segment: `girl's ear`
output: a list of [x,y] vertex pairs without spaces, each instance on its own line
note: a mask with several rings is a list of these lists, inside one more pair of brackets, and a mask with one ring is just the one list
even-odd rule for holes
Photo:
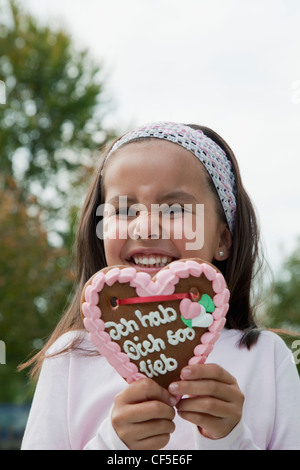
[[223,261],[227,259],[229,256],[232,243],[232,236],[227,224],[225,224],[221,226],[220,237],[218,245],[216,248],[214,256],[215,260],[219,261]]

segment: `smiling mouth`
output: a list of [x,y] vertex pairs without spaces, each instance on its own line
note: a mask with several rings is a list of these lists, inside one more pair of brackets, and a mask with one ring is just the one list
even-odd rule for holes
[[161,268],[167,265],[176,259],[176,258],[164,255],[156,255],[154,254],[150,255],[140,254],[136,254],[131,257],[130,261],[135,265],[142,268]]

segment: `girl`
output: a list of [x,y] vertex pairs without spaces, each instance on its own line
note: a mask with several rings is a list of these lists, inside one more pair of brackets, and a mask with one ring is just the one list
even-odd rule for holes
[[[174,123],[154,123],[130,132],[114,143],[97,172],[83,208],[77,239],[78,286],[73,302],[54,332],[49,342],[36,358],[34,373],[40,374],[22,446],[25,449],[300,449],[300,390],[299,379],[291,354],[280,338],[273,333],[259,330],[255,324],[253,307],[250,302],[250,292],[258,265],[258,229],[254,210],[243,186],[234,154],[222,138],[208,128]],[[181,372],[183,380],[171,384],[167,391],[150,379],[143,379],[128,385],[92,346],[84,330],[80,314],[80,298],[84,284],[97,271],[106,266],[128,265],[153,274],[174,259],[197,257],[213,263],[225,276],[231,295],[226,325],[206,363],[185,367]],[[164,213],[160,215],[159,223],[154,229],[149,220],[157,203],[167,209],[177,207],[169,214],[169,237],[163,236],[166,232]],[[202,229],[204,243],[189,244],[185,229],[181,238],[175,237],[180,224],[197,235]],[[97,210],[105,202],[108,207],[101,225],[105,233],[99,232]],[[197,210],[198,205],[204,205],[204,218],[200,220]],[[138,210],[132,215],[129,208],[133,203]],[[189,218],[184,212],[189,207]],[[176,396],[183,396],[179,403]]]

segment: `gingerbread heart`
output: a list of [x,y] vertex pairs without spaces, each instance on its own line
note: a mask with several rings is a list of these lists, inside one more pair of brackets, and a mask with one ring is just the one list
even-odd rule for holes
[[181,369],[188,364],[203,363],[212,349],[226,321],[225,317],[229,307],[229,291],[223,276],[214,266],[199,259],[185,259],[173,262],[159,271],[153,278],[148,274],[124,265],[105,268],[94,275],[85,286],[82,294],[81,311],[85,327],[89,332],[90,338],[98,350],[128,383],[142,378],[149,377],[166,388],[172,381],[179,380]]

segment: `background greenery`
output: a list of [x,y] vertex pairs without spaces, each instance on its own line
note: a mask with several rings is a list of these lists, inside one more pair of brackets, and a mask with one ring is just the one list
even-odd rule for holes
[[[97,149],[112,139],[117,131],[105,128],[103,124],[105,116],[111,111],[105,92],[105,81],[102,64],[95,64],[86,50],[76,50],[68,33],[38,23],[34,17],[22,9],[21,3],[14,0],[0,1],[0,79],[6,84],[6,104],[0,104],[0,244],[0,338],[6,342],[6,365],[0,365],[0,403],[22,404],[30,402],[32,391],[28,384],[26,372],[17,373],[17,366],[27,358],[31,351],[40,349],[61,315],[68,301],[73,285],[72,260],[72,247],[77,214],[98,154]],[[261,321],[268,327],[300,331],[300,244],[284,265],[279,278],[275,279],[273,292]],[[297,336],[283,336],[291,348]]]
[[0,402],[23,403],[30,400],[31,394],[25,372],[20,373],[16,371],[18,365],[25,360],[32,351],[40,349],[64,310],[72,289],[73,277],[71,265],[74,230],[76,216],[98,155],[97,149],[108,142],[115,135],[112,131],[103,127],[102,122],[109,108],[104,88],[102,64],[94,64],[87,51],[74,48],[70,36],[64,31],[50,29],[47,25],[39,24],[34,17],[23,10],[20,2],[13,0],[0,3],[0,79],[6,84],[6,104],[0,105],[0,244],[0,338],[6,343],[6,365],[0,366]]

